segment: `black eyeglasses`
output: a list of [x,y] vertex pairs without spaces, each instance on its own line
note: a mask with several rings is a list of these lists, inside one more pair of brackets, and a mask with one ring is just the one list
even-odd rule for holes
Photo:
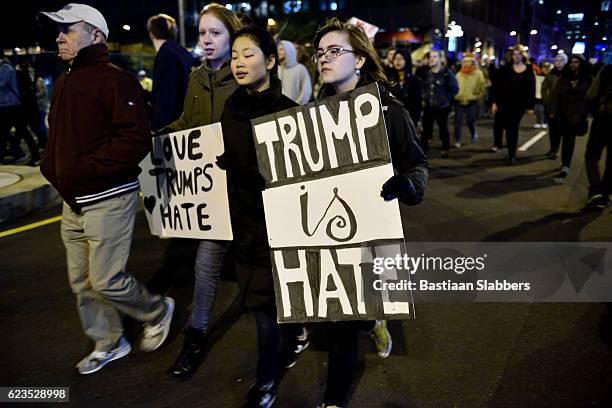
[[341,55],[348,53],[356,53],[352,50],[348,50],[341,47],[332,47],[323,52],[318,52],[311,57],[314,63],[317,64],[321,59],[325,57],[328,61],[332,61]]

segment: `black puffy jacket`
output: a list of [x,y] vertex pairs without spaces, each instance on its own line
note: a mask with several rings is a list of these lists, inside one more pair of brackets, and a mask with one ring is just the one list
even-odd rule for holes
[[[419,204],[423,199],[428,180],[428,165],[426,157],[418,142],[415,127],[409,113],[400,100],[386,90],[383,86],[379,85],[381,99],[392,161],[396,174],[404,175],[411,180],[416,190],[416,196],[414,200],[404,202],[404,204],[411,205]],[[332,87],[325,86],[320,91],[318,99],[331,96],[335,93]],[[364,83],[359,83],[357,87],[367,85]],[[376,186],[372,188],[382,188],[382,186]]]

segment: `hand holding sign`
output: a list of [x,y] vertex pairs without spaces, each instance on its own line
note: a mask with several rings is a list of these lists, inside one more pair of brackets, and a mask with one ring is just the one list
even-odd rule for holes
[[385,183],[386,198],[403,197],[411,188],[404,180],[394,178],[383,114],[377,86],[373,84],[349,93],[252,120],[259,169],[267,184],[263,194],[266,225],[271,252],[279,322],[290,322],[391,318],[406,317],[410,312],[407,296],[399,301],[390,301],[388,293],[373,290],[367,283],[372,279],[372,253],[382,253],[381,245],[388,244],[397,252],[397,243],[404,238],[398,203],[381,199],[380,189]]

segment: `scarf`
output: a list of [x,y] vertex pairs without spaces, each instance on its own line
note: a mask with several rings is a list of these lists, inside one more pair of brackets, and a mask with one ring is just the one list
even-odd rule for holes
[[470,74],[476,70],[476,66],[475,65],[471,65],[469,66],[462,66],[460,71],[461,73],[469,75]]

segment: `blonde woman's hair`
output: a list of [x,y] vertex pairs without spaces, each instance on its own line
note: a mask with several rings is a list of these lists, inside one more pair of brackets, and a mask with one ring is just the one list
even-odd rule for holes
[[222,22],[228,31],[231,37],[238,31],[242,28],[242,24],[240,20],[236,15],[236,14],[229,10],[224,6],[217,3],[210,3],[201,11],[200,15],[200,19],[206,14],[212,14]]
[[524,48],[524,46],[520,44],[517,44],[509,48],[506,59],[507,64],[512,62],[512,56],[514,52],[515,51],[519,51],[521,54],[523,59],[523,63],[527,64],[529,60],[529,57],[527,53]]

